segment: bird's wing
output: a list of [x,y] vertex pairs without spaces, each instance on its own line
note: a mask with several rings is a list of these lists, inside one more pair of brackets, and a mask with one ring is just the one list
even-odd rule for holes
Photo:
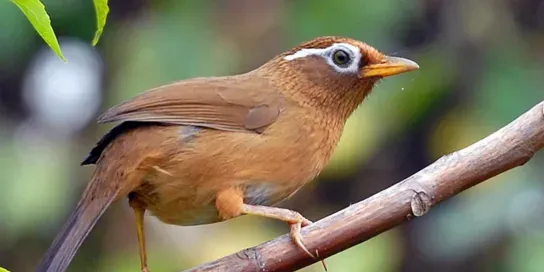
[[282,105],[281,94],[273,89],[264,79],[245,75],[240,76],[209,78],[199,78],[177,82],[150,90],[108,110],[99,119],[99,123],[119,121],[153,122],[170,124],[191,125],[231,131],[258,131],[273,123],[279,115]]

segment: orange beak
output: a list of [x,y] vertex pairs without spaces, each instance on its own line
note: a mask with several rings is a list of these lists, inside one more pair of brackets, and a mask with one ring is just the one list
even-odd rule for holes
[[403,58],[386,56],[382,62],[378,64],[373,64],[367,65],[361,68],[360,73],[360,78],[373,77],[386,77],[399,74],[410,71],[419,69],[419,65],[415,62],[411,60]]

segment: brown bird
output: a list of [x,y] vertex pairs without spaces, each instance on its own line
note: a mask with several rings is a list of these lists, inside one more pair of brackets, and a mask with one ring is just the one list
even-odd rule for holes
[[302,186],[316,177],[328,162],[339,140],[346,120],[371,91],[376,82],[385,77],[417,69],[417,63],[406,59],[387,56],[363,42],[344,37],[317,37],[277,56],[258,68],[248,73],[232,76],[188,79],[153,89],[108,110],[99,119],[99,123],[122,122],[101,139],[82,164],[96,164],[96,169],[77,206],[59,233],[39,265],[37,271],[64,272],[91,229],[112,202],[126,197],[135,214],[142,271],[148,271],[143,220],[145,211],[149,211],[165,223],[185,226],[214,223],[243,215],[257,215],[284,221],[291,225],[291,238],[300,249],[313,256],[301,240],[300,229],[312,223],[297,212],[273,206],[295,194]]

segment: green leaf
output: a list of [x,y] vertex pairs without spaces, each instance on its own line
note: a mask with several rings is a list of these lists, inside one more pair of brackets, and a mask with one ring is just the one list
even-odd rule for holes
[[10,272],[10,271],[4,268],[0,267],[0,272]]
[[96,12],[97,25],[97,29],[92,43],[95,47],[98,42],[105,26],[108,13],[109,13],[108,0],[93,0]]
[[45,9],[44,5],[38,0],[11,0],[14,4],[18,6],[33,26],[38,33],[50,47],[59,57],[65,61],[67,61],[63,55],[59,44],[52,27],[51,24],[50,18]]

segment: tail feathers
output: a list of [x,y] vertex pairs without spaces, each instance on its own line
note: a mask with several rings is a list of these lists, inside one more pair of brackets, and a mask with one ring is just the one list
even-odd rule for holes
[[82,199],[60,231],[38,266],[35,272],[65,272],[79,248],[94,226],[114,199],[114,195],[106,197],[100,197],[96,198],[89,196],[91,190],[86,190]]

